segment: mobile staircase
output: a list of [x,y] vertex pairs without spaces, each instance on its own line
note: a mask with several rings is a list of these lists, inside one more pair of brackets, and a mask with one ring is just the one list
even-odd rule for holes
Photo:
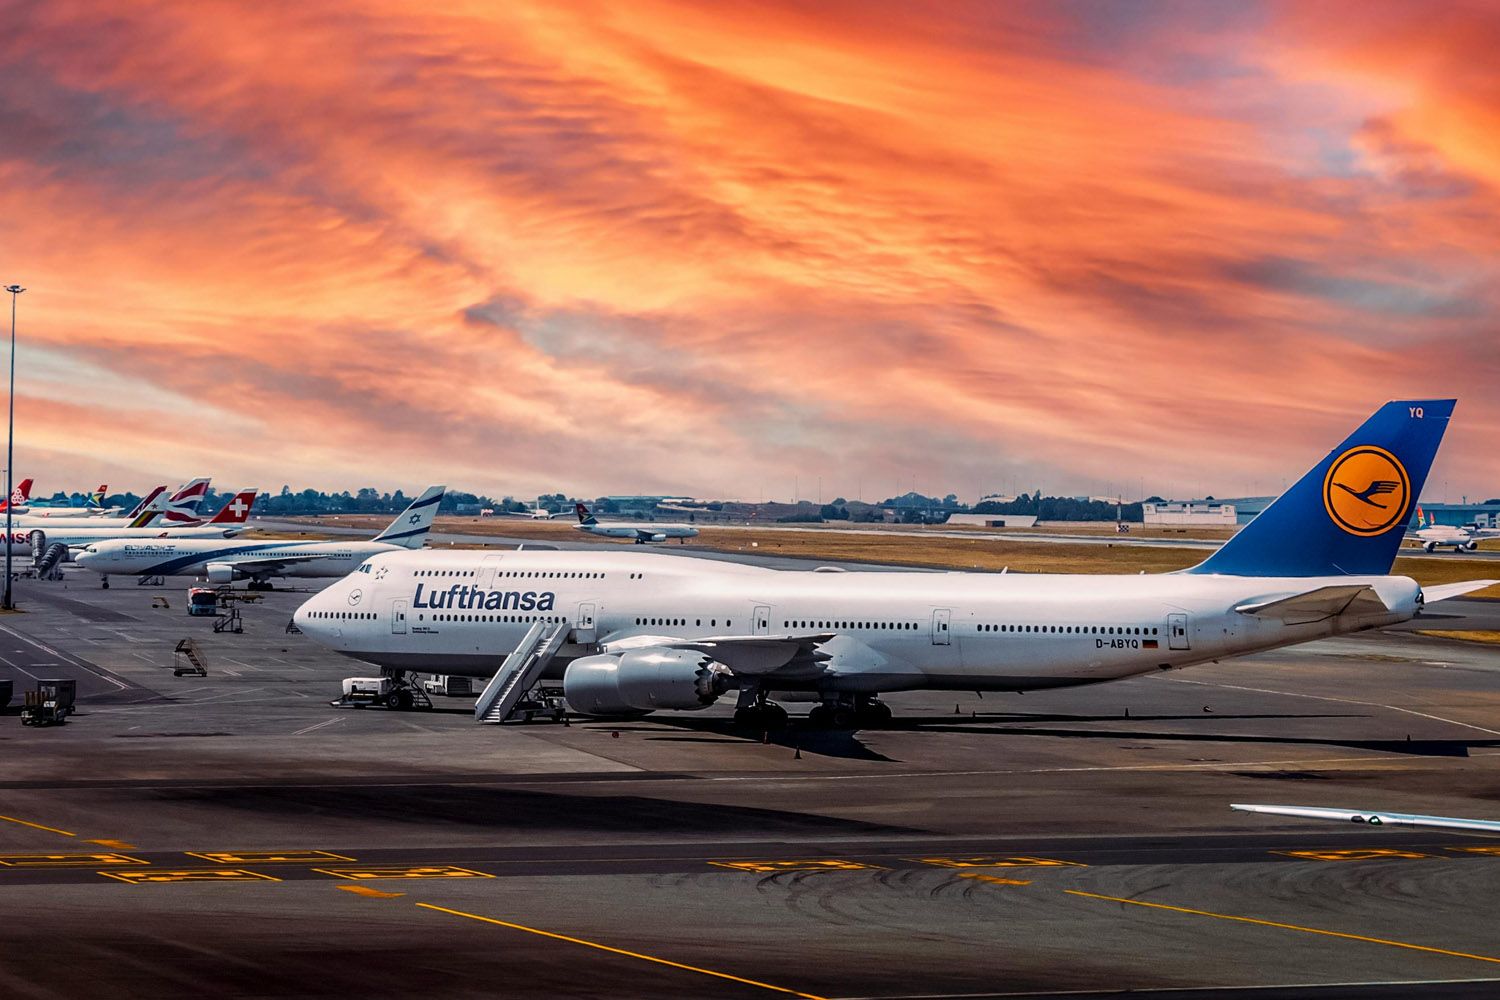
[[179,640],[174,650],[174,676],[197,676],[202,677],[207,675],[206,657],[193,638],[184,638]]
[[482,724],[499,724],[515,718],[529,719],[536,715],[548,715],[561,719],[563,708],[559,698],[525,698],[534,689],[543,673],[567,640],[571,631],[571,624],[537,622],[529,630],[515,650],[510,653],[480,695],[474,707],[475,721]]

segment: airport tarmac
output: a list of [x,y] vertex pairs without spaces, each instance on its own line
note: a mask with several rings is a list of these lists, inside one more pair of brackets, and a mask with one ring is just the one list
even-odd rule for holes
[[[331,709],[340,678],[370,672],[284,628],[305,593],[277,592],[244,607],[245,633],[219,634],[185,614],[186,581],[98,590],[96,578],[70,572],[66,583],[21,581],[17,615],[0,617],[0,674],[21,689],[35,676],[76,676],[80,711],[65,727],[21,728],[13,704],[0,723],[0,912],[0,996],[26,997],[368,996],[977,997],[1059,994],[1194,997],[1488,997],[1500,992],[1500,947],[1489,919],[1500,882],[1500,838],[1310,823],[1230,812],[1229,802],[1277,802],[1500,818],[1500,647],[1414,636],[1407,627],[1097,687],[1008,697],[921,693],[890,697],[899,719],[882,731],[742,733],[729,725],[729,705],[627,723],[476,727],[467,699],[440,699],[432,712]],[[1500,602],[1460,601],[1424,627],[1495,629]],[[208,677],[173,677],[173,647],[193,637],[207,655]]]

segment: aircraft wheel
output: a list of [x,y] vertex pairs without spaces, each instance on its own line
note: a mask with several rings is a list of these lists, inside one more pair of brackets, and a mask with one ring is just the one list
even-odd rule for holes
[[881,726],[889,724],[892,720],[893,714],[889,706],[879,701],[872,701],[861,707],[859,714],[860,725],[870,726]]
[[102,581],[101,588],[104,589],[110,589],[110,583],[108,577],[104,577]]
[[405,690],[399,690],[394,692],[389,696],[388,703],[391,708],[398,711],[406,711],[411,709],[413,700],[410,692]]
[[850,730],[858,728],[859,722],[859,715],[853,707],[839,706],[832,710],[829,721],[831,729]]

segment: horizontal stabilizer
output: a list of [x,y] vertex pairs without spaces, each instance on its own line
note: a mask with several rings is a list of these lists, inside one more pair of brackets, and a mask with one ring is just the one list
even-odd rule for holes
[[1381,613],[1391,610],[1367,584],[1326,586],[1288,597],[1239,605],[1234,610],[1239,613],[1258,617],[1310,623],[1346,613],[1365,614]]
[[1477,580],[1432,586],[1423,588],[1424,603],[1429,604],[1451,598],[1456,597],[1500,583],[1496,580]]
[[1249,804],[1230,804],[1232,810],[1302,818],[1361,823],[1378,826],[1407,826],[1500,832],[1500,821],[1345,809],[1331,808]]

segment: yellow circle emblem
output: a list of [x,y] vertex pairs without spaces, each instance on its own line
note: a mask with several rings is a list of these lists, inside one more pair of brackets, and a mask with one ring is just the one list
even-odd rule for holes
[[1402,521],[1406,514],[1410,493],[1409,476],[1400,461],[1390,452],[1374,446],[1357,446],[1346,451],[1335,459],[1330,466],[1323,485],[1323,498],[1326,510],[1333,521],[1346,532],[1365,537],[1381,534]]

